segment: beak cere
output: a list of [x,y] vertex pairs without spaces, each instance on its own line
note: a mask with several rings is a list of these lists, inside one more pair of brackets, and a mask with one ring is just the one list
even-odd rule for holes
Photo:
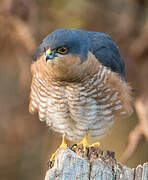
[[46,52],[45,57],[46,55],[46,62],[49,60],[54,58],[55,56],[51,49],[49,48]]

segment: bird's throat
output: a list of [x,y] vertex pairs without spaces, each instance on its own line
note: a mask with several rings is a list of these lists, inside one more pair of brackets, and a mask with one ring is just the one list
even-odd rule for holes
[[38,61],[33,63],[32,66],[32,72],[36,72],[38,71],[44,75],[48,76],[48,78],[53,79],[51,80],[57,81],[78,82],[86,80],[86,78],[87,78],[94,75],[98,70],[99,62],[95,57],[95,56],[90,53],[89,53],[88,57],[82,64],[80,57],[72,56],[73,55],[68,55],[64,57],[60,57],[55,59],[55,60],[48,62],[47,63],[42,56]]

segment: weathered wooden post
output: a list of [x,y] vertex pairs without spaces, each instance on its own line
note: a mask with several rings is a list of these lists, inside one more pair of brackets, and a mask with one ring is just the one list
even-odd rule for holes
[[135,168],[129,168],[117,161],[114,156],[114,152],[103,150],[98,149],[98,148],[93,147],[86,150],[88,151],[84,155],[81,150],[81,148],[77,149],[76,152],[73,151],[68,148],[66,149],[59,149],[57,154],[55,158],[55,161],[53,167],[46,172],[45,180],[148,180],[148,163],[146,163],[142,166],[143,165],[139,165]]

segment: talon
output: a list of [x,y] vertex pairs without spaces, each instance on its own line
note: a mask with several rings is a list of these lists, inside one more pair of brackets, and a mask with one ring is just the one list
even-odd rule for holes
[[50,170],[53,166],[53,164],[49,159],[47,163],[48,168],[50,168]]
[[71,150],[75,150],[77,148],[77,144],[74,144],[71,146]]

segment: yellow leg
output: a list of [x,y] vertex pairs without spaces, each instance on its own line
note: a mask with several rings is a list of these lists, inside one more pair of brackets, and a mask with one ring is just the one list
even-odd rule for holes
[[66,149],[67,147],[66,139],[66,135],[64,133],[63,135],[62,142],[60,146],[60,148]]
[[[66,140],[66,136],[67,135],[63,134],[62,142],[59,148],[61,148],[66,149],[67,147]],[[57,151],[54,153],[53,153],[49,161],[50,161],[52,164],[55,159],[55,157],[57,153]]]

